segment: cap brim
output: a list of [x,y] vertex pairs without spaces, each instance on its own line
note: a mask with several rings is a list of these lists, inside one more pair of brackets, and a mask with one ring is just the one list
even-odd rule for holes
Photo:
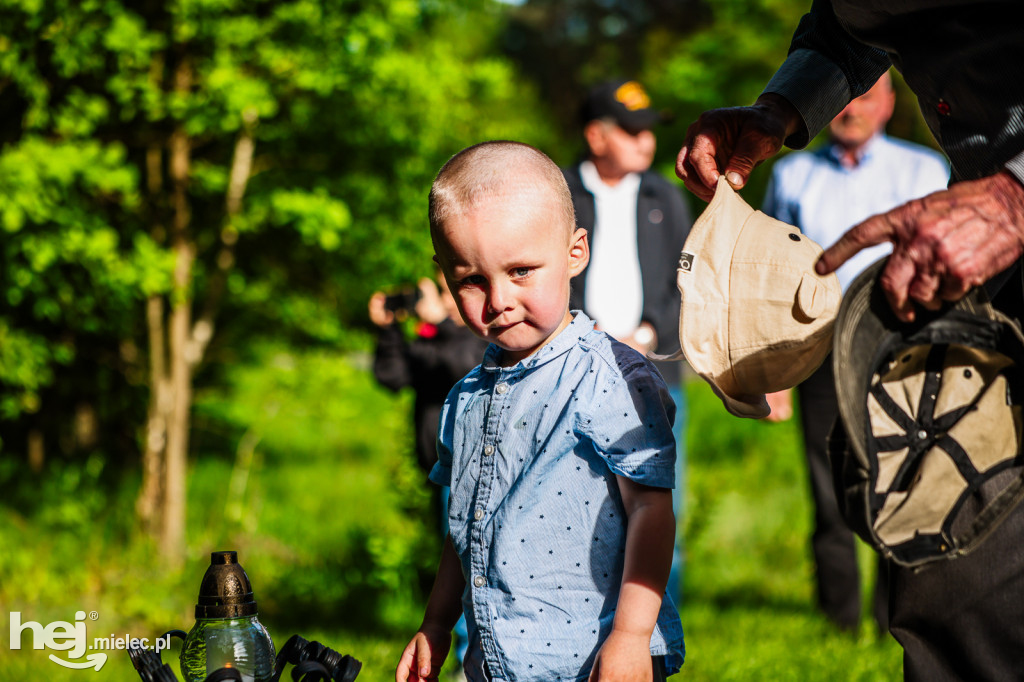
[[628,132],[634,133],[654,128],[657,124],[661,123],[663,118],[660,112],[650,108],[633,111],[628,111],[615,117],[619,126]]

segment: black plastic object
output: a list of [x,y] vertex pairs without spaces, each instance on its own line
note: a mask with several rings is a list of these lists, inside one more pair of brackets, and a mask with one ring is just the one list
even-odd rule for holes
[[195,619],[217,619],[251,617],[257,613],[257,606],[248,576],[237,560],[237,553],[233,551],[217,551],[211,553],[211,563],[203,577],[195,610]]
[[137,644],[130,646],[128,650],[132,663],[143,682],[178,682],[173,670],[168,664],[163,664],[159,655],[154,650],[145,648]]
[[278,655],[274,680],[278,680],[287,662],[293,665],[292,678],[297,682],[354,682],[361,669],[361,662],[351,656],[342,654],[316,641],[309,642],[298,635],[293,635],[282,648]]
[[392,294],[386,296],[384,304],[385,309],[392,312],[396,312],[404,311],[410,313],[414,310],[416,304],[422,296],[421,291],[417,288],[412,288],[404,289]]
[[[308,641],[298,635],[293,635],[286,643],[277,658],[273,682],[279,682],[286,664],[294,665],[291,674],[293,682],[355,682],[361,669],[361,662],[351,656],[342,654],[316,641]],[[143,682],[179,682],[170,665],[162,663],[160,655],[153,650],[136,645],[129,649],[129,655],[135,668]],[[212,672],[204,682],[224,682],[241,680],[239,670],[225,668]],[[160,637],[172,636],[184,639],[185,633],[179,630],[171,630]]]

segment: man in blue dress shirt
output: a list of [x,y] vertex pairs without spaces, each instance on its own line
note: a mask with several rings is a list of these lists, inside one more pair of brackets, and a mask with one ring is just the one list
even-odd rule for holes
[[[830,246],[851,226],[875,214],[885,212],[908,201],[945,188],[950,173],[943,157],[930,149],[886,136],[883,131],[893,112],[895,96],[888,72],[865,94],[849,103],[829,125],[830,142],[813,151],[792,153],[776,163],[762,209],[767,214],[795,226],[824,248]],[[857,630],[861,609],[860,582],[854,537],[841,516],[834,492],[827,450],[827,435],[839,412],[831,364],[829,359],[797,389],[801,410],[801,425],[815,511],[812,547],[816,567],[817,601],[824,614],[843,631]],[[836,271],[844,291],[856,276],[871,263],[891,252],[891,243],[864,249]],[[882,633],[888,630],[888,595],[884,562],[880,557],[872,613]],[[789,391],[767,396],[772,409],[769,421],[787,420],[792,413]]]

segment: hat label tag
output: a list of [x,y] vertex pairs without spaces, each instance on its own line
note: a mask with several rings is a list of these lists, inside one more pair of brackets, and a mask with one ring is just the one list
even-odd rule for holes
[[680,272],[691,272],[696,255],[683,251],[680,256],[678,268]]

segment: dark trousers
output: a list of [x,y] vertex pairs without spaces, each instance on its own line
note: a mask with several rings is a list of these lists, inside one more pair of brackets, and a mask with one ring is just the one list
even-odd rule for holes
[[891,632],[904,648],[904,677],[911,682],[939,682],[964,680],[992,682],[1024,680],[1024,505],[1019,505],[1006,520],[970,554],[952,560],[933,563],[914,569],[892,566],[890,574]]
[[[839,413],[832,370],[832,360],[830,355],[818,370],[798,386],[804,444],[815,511],[812,547],[816,568],[817,596],[819,605],[827,617],[843,630],[855,630],[859,624],[861,609],[860,576],[857,562],[855,536],[842,518],[837,504],[827,449],[827,437]],[[881,631],[888,630],[888,598],[885,561],[879,554],[878,571],[873,600],[873,615]]]
[[653,671],[652,682],[665,682],[667,678],[664,660],[664,656],[652,656],[652,663]]

